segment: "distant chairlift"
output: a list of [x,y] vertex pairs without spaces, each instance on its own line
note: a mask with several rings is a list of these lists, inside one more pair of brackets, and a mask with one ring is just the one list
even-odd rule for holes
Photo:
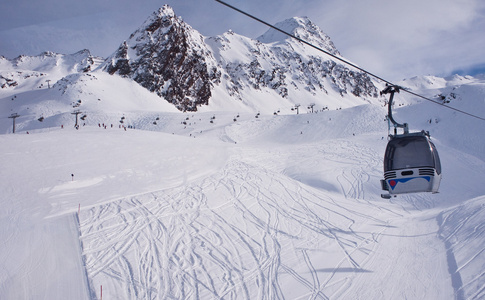
[[[380,93],[385,94],[390,93],[390,99],[388,105],[388,114],[389,120],[394,124],[394,135],[390,135],[390,139],[386,148],[384,160],[384,178],[381,182],[382,189],[388,191],[390,194],[382,194],[381,197],[389,199],[393,195],[411,193],[428,192],[437,193],[441,179],[441,166],[439,156],[435,146],[430,140],[429,132],[422,131],[409,134],[408,123],[400,124],[395,121],[392,116],[392,103],[395,92],[399,92],[399,87],[395,86],[389,86]],[[397,127],[403,128],[404,134],[397,134]]]

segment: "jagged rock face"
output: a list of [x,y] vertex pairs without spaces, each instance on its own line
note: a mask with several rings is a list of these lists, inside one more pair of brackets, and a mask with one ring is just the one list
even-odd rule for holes
[[[296,86],[299,84],[304,84],[306,90],[312,93],[318,89],[327,92],[327,89],[331,88],[337,91],[341,96],[350,93],[358,97],[377,97],[377,90],[368,75],[359,71],[355,71],[323,54],[310,51],[307,52],[299,50],[303,45],[304,49],[314,50],[282,33],[270,28],[265,34],[261,35],[258,39],[260,42],[271,45],[270,51],[278,58],[272,62],[279,66],[291,81],[281,82],[280,87],[285,85]],[[306,17],[295,17],[275,24],[276,27],[321,49],[322,49],[335,56],[340,56],[339,52],[329,37],[316,25]]]
[[130,77],[144,87],[171,102],[181,111],[196,111],[198,105],[207,105],[211,95],[211,90],[213,83],[217,82],[220,77],[210,52],[205,46],[203,37],[180,19],[176,17],[172,9],[168,6],[164,6],[143,24],[141,28],[132,34],[129,39],[122,44],[114,55],[107,60],[104,70],[112,74],[116,73],[122,76]]
[[[327,94],[329,90],[334,90],[342,96],[349,94],[359,97],[365,97],[374,98],[378,96],[378,91],[367,74],[352,69],[327,57],[323,54],[309,51],[305,52],[305,46],[281,33],[271,30],[256,40],[252,40],[231,32],[210,39],[213,50],[219,58],[219,63],[224,70],[229,83],[227,85],[231,96],[241,99],[241,92],[246,88],[257,89],[269,88],[276,91],[281,97],[286,98],[296,91],[304,89],[312,96],[316,95],[319,90]],[[327,35],[307,19],[294,18],[278,24],[280,28],[305,40],[313,40],[315,44],[336,56],[340,54]],[[236,57],[234,51],[247,53],[246,57],[233,62],[225,57]],[[293,30],[290,26],[297,26]],[[309,27],[300,27],[304,25]]]

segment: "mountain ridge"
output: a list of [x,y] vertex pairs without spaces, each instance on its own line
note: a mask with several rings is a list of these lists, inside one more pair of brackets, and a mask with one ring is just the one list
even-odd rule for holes
[[[270,30],[261,36],[267,43],[245,37],[230,31],[215,37],[205,37],[177,16],[170,6],[166,5],[151,14],[107,59],[92,56],[87,49],[69,55],[45,52],[37,56],[20,56],[12,60],[0,56],[0,86],[11,95],[23,89],[39,89],[53,85],[64,77],[77,73],[93,73],[105,72],[112,75],[129,78],[150,92],[173,105],[180,111],[190,111],[218,109],[226,110],[236,106],[244,110],[271,113],[285,106],[306,105],[312,104],[332,108],[356,106],[377,99],[377,89],[373,81],[364,73],[350,69],[340,63],[288,37],[276,42],[274,33]],[[295,17],[278,23],[285,29],[322,47],[336,55],[340,55],[328,36],[306,17]],[[71,82],[74,88],[73,76],[63,83]],[[78,99],[67,99],[70,103]]]
[[[148,109],[146,101],[116,93],[109,97],[109,93],[119,85],[126,85],[127,78],[146,91],[137,91],[136,85],[128,85],[135,91],[129,95],[145,95],[151,102],[158,101],[168,103],[180,111],[237,111],[260,112],[265,114],[286,113],[298,106],[314,108],[318,110],[347,108],[368,103],[381,104],[386,100],[378,96],[379,84],[364,73],[356,71],[289,37],[275,36],[273,30],[269,30],[258,39],[252,39],[230,31],[216,37],[205,37],[177,16],[171,7],[165,5],[147,18],[111,56],[106,59],[92,56],[87,49],[69,55],[45,52],[37,56],[20,56],[12,60],[0,56],[0,91],[6,99],[28,91],[41,90],[55,86],[62,92],[44,91],[37,101],[57,101],[67,108],[79,100],[94,103],[103,100],[106,108],[108,104],[106,98],[119,98],[112,101],[113,107],[134,107],[142,101],[144,109]],[[328,36],[306,17],[294,17],[276,24],[296,35],[318,39],[323,47],[336,55],[340,54]],[[153,103],[154,110],[167,106]],[[92,76],[69,76],[73,74],[91,74]],[[111,74],[110,81],[102,73]],[[67,113],[64,108],[58,113]],[[129,105],[119,104],[133,102]],[[13,112],[14,108],[7,110]]]
[[[140,28],[130,35],[129,39],[121,44],[117,51],[107,59],[101,68],[106,72],[132,78],[141,85],[172,103],[181,111],[196,111],[201,105],[208,105],[216,86],[224,86],[227,90],[227,96],[240,100],[244,97],[240,92],[245,89],[274,90],[282,98],[287,98],[292,91],[303,89],[310,93],[309,97],[316,96],[316,90],[325,94],[332,89],[342,96],[348,93],[361,97],[377,98],[377,90],[369,77],[364,73],[351,70],[342,64],[300,47],[290,40],[284,43],[273,43],[276,37],[271,30],[259,38],[267,43],[237,35],[230,31],[220,36],[204,38],[201,34],[177,17],[172,9],[166,5],[147,19]],[[326,34],[307,18],[295,18],[278,23],[295,34],[312,42],[334,54],[340,54]],[[303,77],[311,77],[305,83]],[[231,43],[238,45],[232,48]]]
[[[323,32],[320,28],[307,17],[293,17],[277,23],[274,26],[279,29],[294,36],[323,49],[334,55],[340,56],[340,53],[335,46],[328,35]],[[255,40],[257,40],[263,43],[273,43],[290,42],[294,41],[293,38],[283,33],[272,28],[271,28]]]

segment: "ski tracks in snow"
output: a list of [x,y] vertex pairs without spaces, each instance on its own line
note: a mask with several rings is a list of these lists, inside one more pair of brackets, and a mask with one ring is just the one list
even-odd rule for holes
[[485,296],[485,275],[484,266],[482,262],[485,255],[485,224],[483,221],[485,217],[485,197],[479,197],[457,207],[438,214],[437,221],[440,227],[438,235],[445,244],[448,267],[455,295],[455,299],[483,299]]
[[[303,297],[314,299],[326,299],[348,286],[354,277],[367,272],[365,265],[377,244],[390,213],[376,206],[370,209],[366,203],[348,201],[344,198],[336,199],[324,192],[305,185],[277,172],[233,158],[220,173],[182,187],[122,199],[84,211],[80,215],[81,239],[85,264],[92,288],[96,290],[102,284],[105,298],[142,299],[277,299]],[[366,214],[359,212],[359,205],[367,205],[364,210]]]

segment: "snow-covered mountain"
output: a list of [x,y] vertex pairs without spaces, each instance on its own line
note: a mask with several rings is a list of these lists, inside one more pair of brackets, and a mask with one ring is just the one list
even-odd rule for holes
[[11,90],[17,87],[25,89],[30,87],[30,89],[47,87],[53,84],[60,79],[69,74],[76,73],[84,73],[89,72],[95,69],[102,63],[104,59],[92,56],[89,50],[85,49],[73,54],[67,55],[50,52],[45,52],[37,56],[29,56],[21,55],[14,59],[10,60],[0,55],[0,88],[3,90]]
[[[367,75],[352,70],[329,57],[296,41],[270,30],[258,39],[250,39],[230,31],[218,37],[204,37],[176,15],[170,6],[164,6],[153,14],[106,60],[91,55],[87,49],[70,55],[47,52],[37,56],[20,56],[12,61],[0,56],[0,96],[16,102],[4,101],[3,105],[5,114],[20,113],[19,124],[44,119],[51,126],[59,126],[67,122],[73,109],[80,109],[92,116],[100,110],[120,115],[135,107],[149,111],[173,111],[172,107],[182,111],[221,111],[258,112],[266,114],[281,113],[293,113],[294,108],[305,111],[308,106],[313,110],[346,108],[377,101],[378,90]],[[307,18],[296,17],[277,24],[282,28],[323,48],[335,55],[340,54],[326,34]],[[35,89],[40,92],[32,94]]]
[[455,86],[460,86],[466,84],[473,83],[477,79],[471,76],[462,76],[457,74],[444,78],[430,75],[426,76],[417,76],[407,79],[402,80],[399,84],[416,90],[435,89],[444,88],[448,86],[454,87]]
[[[156,12],[137,30],[126,40],[114,54],[108,58],[102,68],[109,73],[129,77],[148,89],[174,104],[181,110],[196,111],[198,106],[210,104],[214,89],[225,91],[227,101],[241,100],[254,90],[275,95],[282,99],[307,98],[307,102],[320,102],[330,94],[337,93],[343,97],[348,94],[357,97],[376,98],[377,89],[366,74],[354,71],[316,51],[311,50],[288,37],[271,29],[257,40],[250,39],[230,31],[221,36],[206,38],[175,15],[174,11],[167,5]],[[326,50],[335,55],[340,55],[329,37],[319,28],[307,18],[293,18],[277,24],[281,28]],[[254,108],[263,105],[256,103],[249,103]]]
[[[275,27],[300,39],[312,44],[334,55],[340,55],[340,54],[328,35],[327,35],[315,24],[307,17],[294,17],[281,22],[274,25]],[[289,43],[291,40],[288,35],[274,29],[270,29],[260,37],[256,39],[263,43]]]

